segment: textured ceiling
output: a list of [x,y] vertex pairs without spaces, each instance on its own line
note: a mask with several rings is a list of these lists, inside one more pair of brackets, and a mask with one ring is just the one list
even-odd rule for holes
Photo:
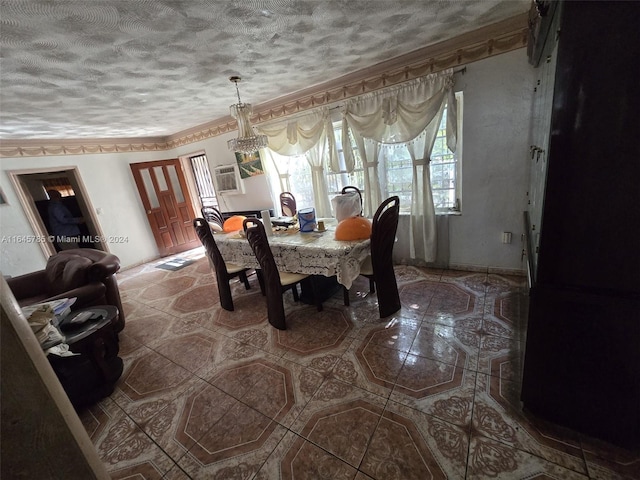
[[58,138],[103,138],[165,136],[226,116],[229,105],[236,102],[235,87],[227,80],[232,74],[243,77],[239,86],[242,100],[256,105],[333,79],[429,45],[528,11],[530,0],[271,0],[226,1],[222,0],[0,0],[0,139]]

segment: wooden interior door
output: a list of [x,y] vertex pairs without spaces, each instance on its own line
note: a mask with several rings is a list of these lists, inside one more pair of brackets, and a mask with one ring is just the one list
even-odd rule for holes
[[194,212],[187,189],[184,173],[178,159],[166,160],[131,164],[131,169],[155,239],[161,256],[169,255],[195,248],[201,245],[193,227]]

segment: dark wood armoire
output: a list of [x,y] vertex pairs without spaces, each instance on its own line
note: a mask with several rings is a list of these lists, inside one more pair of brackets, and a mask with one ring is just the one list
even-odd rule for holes
[[638,25],[640,1],[570,1],[559,3],[539,1],[532,4],[530,62],[537,67],[538,79],[534,96],[529,199],[528,232],[531,291],[521,400],[525,408],[538,416],[612,442],[627,445],[640,444],[640,66],[640,40]]

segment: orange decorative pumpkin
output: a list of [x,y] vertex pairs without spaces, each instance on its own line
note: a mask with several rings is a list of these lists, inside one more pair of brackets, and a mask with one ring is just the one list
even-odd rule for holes
[[223,227],[223,231],[228,233],[229,232],[233,232],[243,230],[243,223],[246,218],[246,216],[236,215],[229,218],[224,222]]
[[372,224],[367,218],[357,216],[359,217],[349,217],[339,222],[335,232],[335,239],[343,241],[361,240],[370,238],[372,230]]

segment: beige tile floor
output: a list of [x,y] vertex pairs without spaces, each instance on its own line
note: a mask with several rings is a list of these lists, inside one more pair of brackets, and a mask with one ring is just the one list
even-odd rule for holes
[[640,456],[524,414],[518,401],[526,323],[526,291],[524,278],[482,273],[395,267],[403,308],[390,318],[379,319],[375,294],[368,293],[368,281],[361,277],[351,290],[351,307],[343,306],[341,291],[325,302],[323,313],[313,306],[293,302],[290,292],[285,295],[288,329],[280,332],[267,324],[265,299],[261,294],[254,274],[250,279],[252,287],[248,292],[238,281],[233,283],[235,312],[220,309],[215,279],[200,249],[180,255],[192,257],[196,262],[175,272],[156,268],[159,260],[117,274],[128,324],[120,335],[120,354],[126,366],[112,396],[80,412],[81,420],[114,479],[378,479],[595,479],[640,478]]

